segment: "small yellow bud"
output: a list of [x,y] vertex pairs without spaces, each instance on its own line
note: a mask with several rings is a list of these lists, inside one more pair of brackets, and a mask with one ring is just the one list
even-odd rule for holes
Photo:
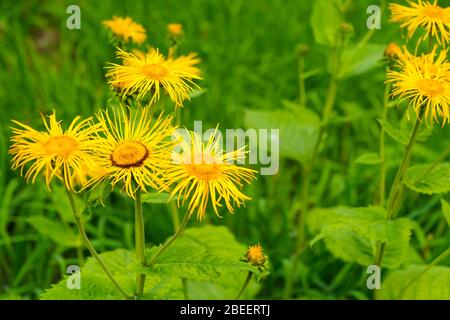
[[401,58],[402,54],[402,50],[401,49],[396,43],[392,42],[386,48],[384,54],[385,57],[392,60]]
[[265,255],[263,254],[263,250],[260,244],[256,244],[258,245],[250,246],[246,254],[246,258],[248,262],[255,266],[261,266],[265,263],[266,259]]
[[167,25],[167,31],[169,35],[170,36],[176,38],[180,37],[183,33],[183,25],[178,23],[171,23]]

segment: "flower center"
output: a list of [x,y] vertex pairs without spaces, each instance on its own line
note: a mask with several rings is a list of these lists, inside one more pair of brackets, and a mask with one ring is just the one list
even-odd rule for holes
[[138,167],[142,165],[144,161],[148,158],[149,152],[143,144],[139,142],[128,142],[121,144],[116,147],[111,154],[111,160],[113,165],[121,168]]
[[141,70],[143,74],[150,78],[155,80],[159,80],[159,81],[163,79],[167,76],[168,72],[168,70],[164,67],[158,64],[147,64],[143,66],[142,66]]
[[417,85],[421,94],[428,97],[433,97],[441,95],[443,93],[444,89],[443,85],[437,80],[431,79],[421,79],[417,81]]
[[222,168],[220,164],[215,163],[215,159],[212,155],[208,155],[196,154],[193,158],[192,164],[186,164],[186,168],[191,175],[193,175],[202,180],[209,181],[216,178],[220,176],[222,172]]
[[43,145],[44,150],[49,154],[59,156],[63,158],[68,158],[72,153],[78,149],[78,142],[73,138],[69,136],[65,135],[60,135],[58,136],[54,136],[49,138]]
[[431,5],[424,7],[423,12],[424,16],[425,16],[432,19],[442,19],[444,15],[444,9],[437,5]]

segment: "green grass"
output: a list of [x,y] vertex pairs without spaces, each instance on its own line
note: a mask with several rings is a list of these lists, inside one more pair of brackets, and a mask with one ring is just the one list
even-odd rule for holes
[[[67,264],[78,263],[76,250],[67,248],[39,233],[25,219],[31,216],[44,216],[54,220],[61,219],[65,207],[53,199],[42,183],[26,184],[17,173],[10,170],[10,157],[8,153],[11,119],[34,125],[40,124],[39,114],[55,109],[60,116],[69,119],[77,114],[88,116],[107,104],[110,92],[104,78],[106,62],[114,61],[114,50],[108,42],[108,34],[100,22],[114,15],[123,16],[128,15],[148,29],[148,42],[166,52],[167,48],[165,30],[166,23],[177,22],[184,24],[185,38],[180,50],[184,53],[197,52],[202,60],[201,67],[205,79],[199,83],[206,93],[187,103],[182,111],[182,124],[191,129],[195,120],[203,120],[203,127],[242,128],[244,108],[275,110],[282,109],[282,100],[299,101],[296,45],[303,43],[310,45],[311,52],[306,59],[306,69],[319,71],[306,81],[307,107],[319,113],[323,105],[330,77],[326,72],[328,48],[314,43],[310,20],[313,2],[304,0],[236,0],[220,1],[186,0],[149,1],[80,1],[81,15],[81,30],[69,30],[65,27],[67,7],[72,1],[3,1],[0,5],[0,296],[11,298],[35,299],[43,290],[62,278]],[[311,205],[323,207],[342,205],[359,206],[373,204],[378,185],[378,167],[353,164],[355,158],[368,151],[377,152],[379,129],[378,119],[381,113],[385,74],[384,66],[380,62],[377,67],[365,73],[343,81],[339,89],[334,113],[342,120],[331,125],[312,175]],[[292,160],[282,158],[279,174],[260,178],[245,190],[253,199],[233,215],[227,214],[221,220],[210,213],[208,223],[227,225],[241,242],[247,244],[262,243],[272,263],[271,275],[264,281],[258,298],[282,298],[284,283],[290,264],[296,236],[293,225],[292,205],[298,194],[302,178],[300,165]],[[365,286],[366,273],[364,267],[342,261],[332,256],[321,243],[307,250],[302,257],[294,293],[295,297],[314,299],[370,299],[373,295]],[[423,262],[429,262],[450,246],[450,234],[441,213],[439,196],[426,196],[408,193],[401,213],[417,221],[412,238],[413,247]],[[133,202],[115,192],[103,208],[92,209],[88,231],[99,251],[133,247]],[[172,224],[168,207],[163,205],[144,205],[148,245],[159,243],[172,234]],[[416,145],[413,163],[431,162],[448,143],[449,132],[448,125],[445,129],[436,128],[427,143]],[[356,30],[350,41],[356,42],[367,33],[365,8],[374,1],[354,1],[347,18]],[[402,154],[402,148],[387,136],[386,140],[388,187],[392,181]],[[385,45],[392,41],[403,42],[398,27],[387,23],[385,13],[381,30],[376,32],[370,42]],[[392,124],[400,119],[404,109],[392,108],[388,113]]]

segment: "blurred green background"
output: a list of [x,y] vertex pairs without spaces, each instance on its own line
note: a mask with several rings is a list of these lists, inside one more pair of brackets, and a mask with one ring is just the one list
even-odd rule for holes
[[[195,120],[203,120],[203,127],[239,128],[245,126],[243,114],[246,108],[261,110],[283,109],[283,101],[297,102],[299,98],[298,43],[309,45],[310,52],[305,61],[305,71],[311,72],[306,82],[306,107],[320,114],[330,77],[327,73],[327,61],[330,49],[315,42],[310,20],[314,1],[300,0],[205,0],[97,1],[34,1],[1,1],[0,9],[0,297],[33,299],[64,275],[67,264],[78,263],[76,250],[52,239],[62,235],[49,233],[34,224],[35,218],[41,216],[57,221],[67,213],[68,206],[56,189],[50,194],[42,183],[26,184],[17,172],[11,172],[8,152],[11,118],[36,126],[41,126],[40,113],[49,114],[53,108],[66,123],[76,115],[91,116],[99,107],[105,107],[110,95],[104,76],[106,63],[114,61],[114,49],[108,42],[108,34],[101,22],[114,16],[130,16],[146,28],[150,44],[167,52],[166,25],[173,22],[183,23],[186,37],[180,48],[181,53],[197,52],[202,61],[200,66],[205,79],[199,83],[205,92],[186,104],[181,113],[183,125],[191,129]],[[379,125],[376,119],[380,117],[384,90],[385,68],[381,62],[368,71],[347,79],[340,84],[335,110],[336,122],[331,125],[313,175],[312,204],[324,207],[340,205],[363,206],[374,202],[378,181],[378,167],[355,165],[354,161],[362,152],[377,151]],[[263,283],[258,298],[278,299],[282,297],[284,283],[291,259],[295,238],[292,204],[298,193],[301,179],[301,168],[298,162],[283,157],[278,175],[261,177],[245,190],[253,199],[233,215],[226,214],[222,220],[211,214],[208,223],[223,224],[230,228],[240,242],[247,244],[261,243],[272,262],[272,273]],[[372,294],[365,286],[366,273],[363,267],[336,259],[320,243],[312,251],[308,249],[302,257],[294,293],[295,297],[317,299],[369,299]],[[450,237],[441,216],[439,196],[427,197],[409,194],[402,212],[418,221],[412,240],[418,260],[428,261],[450,245]],[[116,192],[107,202],[105,207],[92,210],[87,230],[98,250],[103,251],[121,247],[133,248],[133,203]],[[145,205],[148,245],[160,243],[173,232],[167,205]],[[369,0],[337,1],[347,8],[347,21],[353,25],[354,31],[349,43],[356,43],[368,33],[366,7],[380,1]],[[434,131],[427,145],[417,145],[414,162],[430,161],[439,154],[448,139],[448,128]],[[383,47],[392,41],[403,42],[398,26],[389,24],[386,11],[382,20],[382,29],[376,31],[370,41]],[[403,148],[387,137],[388,182],[392,182]],[[66,7],[75,3],[81,7],[81,30],[66,29]],[[388,116],[393,121],[400,118],[404,111],[393,107]]]

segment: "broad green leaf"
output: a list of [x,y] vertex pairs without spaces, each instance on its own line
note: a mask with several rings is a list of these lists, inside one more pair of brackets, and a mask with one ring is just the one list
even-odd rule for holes
[[382,159],[380,157],[378,153],[364,153],[355,160],[354,163],[357,164],[373,165],[381,163]]
[[[106,276],[96,260],[89,258],[84,266],[80,270],[80,289],[70,289],[67,285],[68,276],[63,277],[61,281],[45,291],[40,298],[46,300],[97,300],[101,299],[112,300],[119,300],[124,298],[122,295]],[[118,249],[114,251],[102,253],[101,257],[108,266],[115,279],[129,295],[133,295],[135,288],[136,275],[135,270],[135,253],[122,249]],[[183,299],[182,279],[172,275],[158,275],[148,274],[146,278],[144,293],[140,299]]]
[[411,189],[417,192],[422,193],[428,194],[445,193],[450,191],[450,163],[441,163],[436,166],[430,171],[426,172],[430,166],[428,164],[420,165],[413,166],[409,168],[406,175],[405,184]]
[[384,51],[386,46],[378,44],[366,44],[366,45],[348,49],[343,52],[343,58],[342,67],[340,77],[342,78],[346,78],[358,75],[363,73],[377,66],[383,56]]
[[[307,161],[310,157],[313,151],[316,142],[318,138],[318,133],[320,125],[320,119],[315,113],[307,109],[299,107],[299,111],[295,112],[282,110],[270,111],[264,111],[248,109],[245,110],[244,119],[245,126],[250,129],[279,129],[279,151],[281,156],[303,162]],[[271,141],[268,145],[272,145],[275,141]]]
[[42,216],[32,216],[25,219],[31,225],[41,234],[50,238],[57,243],[69,247],[77,247],[81,245],[81,241],[79,237],[68,227],[59,222],[54,221]]
[[386,243],[383,262],[383,266],[390,268],[396,268],[404,262],[408,255],[411,224],[409,220],[404,218],[389,221],[385,220],[385,210],[379,207],[355,208],[338,207],[329,209],[317,209],[310,213],[308,217],[308,226],[314,231],[319,231],[319,233],[310,243],[312,246],[321,239],[325,239],[326,247],[336,256],[348,262],[355,262],[365,266],[373,264],[376,247],[378,242]]
[[[258,273],[256,268],[247,263],[240,261],[246,251],[246,247],[237,242],[232,234],[225,227],[217,226],[204,226],[197,228],[190,228],[185,231],[183,235],[164,251],[153,266],[143,268],[138,267],[137,271],[154,274],[176,274],[184,278],[198,280],[213,280],[225,273],[239,274],[242,278],[250,271]],[[154,247],[146,251],[146,261],[149,262],[156,253],[160,247]]]
[[[380,118],[378,121],[382,127],[382,128],[391,138],[400,143],[404,145],[407,145],[410,138],[413,124],[415,120],[404,117],[400,123],[400,127],[396,128],[392,126],[389,122],[380,120]],[[416,138],[417,141],[426,141],[432,132],[432,128],[424,127],[420,128]]]
[[[395,271],[390,273],[383,282],[381,287],[380,298],[390,300],[394,299],[417,300],[450,300],[450,268],[442,266],[433,266],[418,278],[417,277],[427,266],[410,266],[404,269]],[[403,288],[412,280],[415,281],[400,295]]]
[[[166,203],[169,201],[170,195],[169,193],[161,192],[159,193],[150,193],[142,194],[142,202],[147,203],[157,203],[159,204]],[[173,200],[177,199],[175,198],[171,199]]]
[[442,210],[445,218],[449,226],[450,226],[450,203],[448,203],[445,199],[441,199]]
[[342,21],[342,17],[336,5],[335,1],[331,0],[315,0],[312,12],[311,19],[311,25],[313,30],[315,41],[320,44],[329,46],[333,47],[336,46],[339,35],[339,26]]

